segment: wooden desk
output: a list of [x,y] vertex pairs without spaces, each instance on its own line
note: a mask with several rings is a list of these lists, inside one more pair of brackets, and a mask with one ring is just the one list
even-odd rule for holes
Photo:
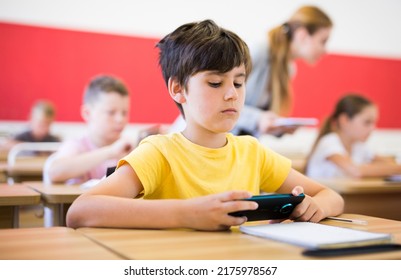
[[[92,228],[81,228],[77,230],[91,239],[120,254],[128,259],[160,260],[165,259],[215,260],[222,259],[273,259],[278,260],[313,259],[302,255],[303,248],[254,236],[243,234],[236,228],[226,232],[206,232],[187,230],[147,230]],[[396,242],[401,243],[401,222],[359,215],[349,215],[343,215],[343,217],[362,219],[368,221],[368,225],[359,225],[335,221],[325,221],[321,223],[376,232],[386,232],[395,234]],[[333,258],[329,259],[401,259],[401,250],[396,252],[367,254]]]
[[85,259],[91,259],[95,260],[103,259],[110,260],[121,259],[121,257],[115,254],[85,237],[81,234],[70,228],[62,227],[54,227],[50,228],[31,228],[9,229],[4,229],[0,230],[0,259],[5,260],[62,260]]
[[33,157],[27,157],[19,159],[13,166],[9,166],[7,162],[1,162],[0,167],[1,177],[10,177],[16,182],[21,182],[25,180],[42,180],[43,168],[47,157],[41,156],[36,157],[32,156]]
[[6,149],[0,149],[0,161],[2,162],[6,162],[7,160],[8,154],[8,150]]
[[391,219],[397,220],[401,221],[401,182],[387,182],[381,179],[328,179],[326,180],[319,180],[320,182],[336,191],[342,195],[345,201],[345,213],[355,213]]
[[43,202],[45,207],[45,211],[44,222],[46,227],[53,226],[66,226],[65,216],[69,207],[76,198],[85,191],[85,188],[80,187],[80,185],[73,185],[55,184],[47,185],[41,182],[24,182],[24,184],[30,188],[40,193],[42,202]]
[[19,206],[24,205],[32,205],[39,204],[40,200],[40,194],[37,192],[27,187],[20,184],[11,185],[5,184],[0,184],[0,228],[19,227]]
[[291,159],[292,163],[292,168],[302,173],[304,173],[305,163],[306,165],[306,159],[304,158],[293,158],[295,159]]

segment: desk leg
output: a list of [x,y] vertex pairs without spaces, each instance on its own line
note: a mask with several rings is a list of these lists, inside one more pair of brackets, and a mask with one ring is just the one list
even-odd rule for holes
[[[15,227],[15,224],[17,220],[17,226],[18,224],[19,219],[18,212],[18,206],[0,206],[0,228],[11,228]],[[16,214],[15,208],[17,208],[17,212]]]
[[47,202],[44,206],[44,226],[47,227],[58,226],[62,226],[60,219],[61,207],[61,205],[59,204],[47,204]]
[[13,209],[14,207],[13,212],[13,227],[15,228],[19,228],[19,206],[14,206]]
[[71,204],[45,204],[44,207],[44,227],[61,226],[66,226],[66,214]]

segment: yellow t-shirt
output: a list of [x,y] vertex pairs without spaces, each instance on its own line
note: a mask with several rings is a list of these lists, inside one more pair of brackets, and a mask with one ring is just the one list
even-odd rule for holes
[[143,198],[150,199],[183,199],[224,192],[230,190],[247,190],[256,195],[261,191],[268,192],[275,192],[281,185],[287,177],[291,168],[291,161],[284,157],[261,145],[256,138],[249,136],[234,136],[228,132],[227,137],[227,143],[224,147],[215,149],[203,147],[195,144],[186,139],[180,132],[171,134],[151,136],[143,140],[137,148],[119,162],[118,167],[126,162],[134,169],[144,188]]

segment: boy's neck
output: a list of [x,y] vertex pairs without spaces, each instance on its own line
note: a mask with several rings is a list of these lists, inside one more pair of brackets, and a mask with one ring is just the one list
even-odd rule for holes
[[209,133],[192,130],[187,127],[182,133],[183,136],[187,139],[193,143],[198,145],[201,146],[209,148],[219,148],[224,147],[227,143],[226,133],[213,133],[211,132]]

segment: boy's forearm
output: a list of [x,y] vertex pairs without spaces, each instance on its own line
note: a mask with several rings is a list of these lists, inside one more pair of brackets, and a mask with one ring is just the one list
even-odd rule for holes
[[152,200],[134,199],[117,197],[98,195],[93,195],[87,196],[83,195],[82,197],[78,198],[70,208],[67,217],[67,225],[74,228],[83,227],[106,227],[129,228],[152,228],[154,229],[183,227],[184,225],[180,217],[184,214],[182,200]]
[[49,176],[52,182],[62,182],[67,180],[73,178],[79,177],[93,169],[100,164],[109,158],[109,152],[106,148],[102,148],[97,150],[79,155],[70,156],[68,157],[56,158],[53,162],[49,168]]

